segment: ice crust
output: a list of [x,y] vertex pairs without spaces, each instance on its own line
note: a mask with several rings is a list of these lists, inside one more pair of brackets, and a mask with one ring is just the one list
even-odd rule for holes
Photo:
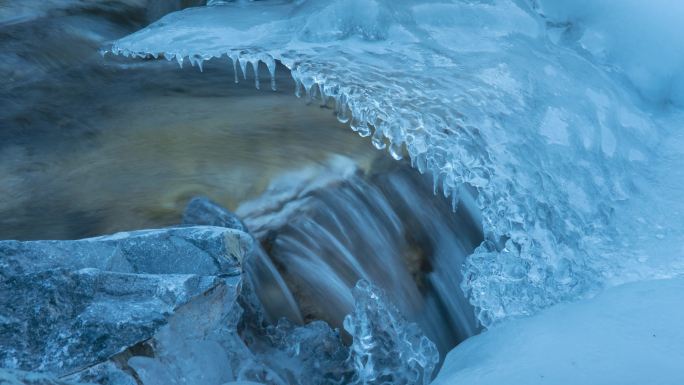
[[[672,94],[654,92],[630,72],[628,64],[638,62],[637,57],[619,53],[603,58],[575,43],[589,28],[568,28],[569,11],[558,11],[551,0],[531,3],[511,0],[459,1],[324,0],[237,2],[176,12],[138,32],[113,43],[108,52],[133,57],[161,57],[198,66],[210,59],[224,60],[245,78],[254,77],[259,87],[258,66],[269,69],[272,87],[277,60],[289,69],[297,85],[297,94],[320,99],[334,106],[340,121],[349,123],[352,129],[398,158],[407,153],[415,169],[433,174],[436,189],[458,201],[463,183],[477,189],[486,240],[465,263],[463,287],[485,327],[512,316],[532,314],[555,303],[596,293],[604,285],[643,277],[671,275],[682,271],[683,263],[663,265],[653,262],[662,234],[683,239],[676,220],[662,220],[663,216],[679,217],[682,211],[670,205],[681,192],[681,175],[668,172],[682,165],[675,155],[662,162],[655,156],[663,151],[662,142],[683,121],[681,112],[666,103],[655,105],[652,100],[678,101],[674,88]],[[651,191],[649,186],[662,180],[670,180],[667,191]],[[610,59],[624,59],[624,69]],[[649,102],[639,94],[654,95]],[[660,68],[653,64],[648,71],[657,72]]]

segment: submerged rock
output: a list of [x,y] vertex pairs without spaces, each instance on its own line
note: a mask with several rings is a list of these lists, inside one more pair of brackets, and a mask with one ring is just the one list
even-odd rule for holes
[[250,238],[240,231],[214,227],[189,227],[129,232],[75,241],[33,241],[29,242],[7,241],[0,242],[0,326],[0,366],[25,370],[48,371],[61,376],[76,372],[101,362],[153,336],[177,310],[195,298],[230,289],[235,293],[242,258],[250,247]]

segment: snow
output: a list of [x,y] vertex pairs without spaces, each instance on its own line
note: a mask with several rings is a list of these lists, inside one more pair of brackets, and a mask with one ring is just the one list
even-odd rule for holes
[[684,383],[684,330],[681,326],[684,320],[684,309],[681,305],[684,291],[684,277],[626,284],[612,288],[590,300],[558,305],[530,318],[512,320],[464,342],[449,353],[443,367],[433,385],[499,385],[503,384],[608,385],[660,385]]

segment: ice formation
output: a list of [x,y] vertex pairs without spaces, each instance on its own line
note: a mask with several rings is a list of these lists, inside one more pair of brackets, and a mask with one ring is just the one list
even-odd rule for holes
[[356,373],[349,383],[354,385],[391,384],[400,385],[419,384],[426,385],[432,380],[432,373],[439,361],[439,354],[434,343],[424,336],[416,324],[407,323],[396,308],[388,301],[383,292],[366,281],[361,279],[356,285],[353,292],[355,303],[354,312],[346,317],[344,323],[345,330],[352,335],[353,341],[349,358]]
[[[671,275],[682,271],[680,206],[678,197],[682,192],[681,135],[675,129],[681,122],[681,51],[671,39],[684,31],[675,19],[683,7],[666,0],[656,2],[661,6],[670,5],[674,12],[663,25],[648,18],[649,12],[632,24],[638,28],[624,36],[623,20],[652,6],[630,1],[622,13],[614,13],[608,1],[595,2],[596,14],[582,11],[584,5],[550,0],[435,1],[281,1],[225,2],[215,6],[189,9],[172,14],[138,32],[113,43],[110,53],[136,57],[159,57],[199,66],[208,59],[225,60],[246,78],[258,74],[260,65],[273,74],[278,60],[288,68],[297,84],[297,93],[334,103],[339,119],[398,158],[407,153],[416,169],[433,174],[436,190],[457,199],[464,183],[477,189],[486,240],[465,263],[463,288],[478,311],[478,318],[486,327],[511,316],[531,314],[554,303],[595,293],[601,287],[638,278]],[[641,68],[642,57],[630,48],[635,41],[656,55]],[[663,50],[649,46],[667,32]],[[665,77],[655,78],[665,67]]]

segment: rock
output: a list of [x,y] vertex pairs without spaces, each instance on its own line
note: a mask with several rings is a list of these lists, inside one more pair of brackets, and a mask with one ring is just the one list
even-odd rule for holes
[[235,229],[242,231],[247,232],[247,228],[239,218],[239,217],[207,198],[199,196],[190,200],[184,212],[182,220],[182,224],[187,225],[198,225],[217,226]]
[[[259,300],[264,307],[264,314],[269,321],[275,323],[281,317],[285,317],[292,321],[303,322],[299,308],[290,290],[275,266],[259,242],[254,242],[254,246],[251,251],[248,259],[243,265],[246,278],[259,284],[253,285]],[[194,197],[188,204],[185,210],[182,221],[184,225],[204,225],[221,226],[241,230],[252,235],[238,216],[205,197]]]
[[214,227],[186,227],[155,230],[137,231],[75,241],[36,241],[26,242],[8,241],[0,242],[0,317],[0,366],[14,369],[48,371],[61,377],[100,363],[154,336],[178,310],[195,299],[226,292],[228,304],[237,296],[241,261],[250,248],[251,237],[237,230]]
[[237,334],[237,326],[242,313],[236,301],[239,290],[238,285],[240,281],[237,277],[230,285],[196,300],[181,308],[170,318],[168,323],[157,332],[153,339],[154,357],[135,356],[127,361],[146,385],[198,384],[217,385],[235,379],[241,361],[250,359],[250,355]]
[[0,241],[0,268],[11,275],[32,273],[57,268],[76,270],[84,268],[95,268],[107,271],[126,273],[222,275],[240,275],[240,266],[244,255],[251,249],[252,238],[242,231],[220,227],[198,226],[124,232],[111,235],[72,241]]
[[37,373],[6,369],[0,369],[0,385],[88,385],[88,384],[69,382],[71,381],[63,381],[45,373]]
[[166,322],[167,317],[178,307],[192,298],[217,287],[221,283],[219,278],[193,275],[147,275],[109,272],[91,268],[74,271],[59,268],[48,271],[32,273],[0,281],[0,291],[15,301],[11,303],[2,303],[3,320],[0,329],[0,338],[3,342],[0,357],[2,366],[27,370],[49,371],[59,375],[64,375],[104,360],[149,337]]
[[164,325],[157,329],[151,338],[110,359],[110,361],[76,374],[70,378],[82,381],[94,381],[101,384],[120,385],[128,385],[128,379],[136,379],[133,384],[156,385],[172,385],[176,384],[191,385],[219,385],[237,378],[243,365],[256,366],[249,351],[244,345],[237,332],[237,327],[243,312],[237,303],[241,282],[240,277],[227,277],[222,284],[176,309]]

